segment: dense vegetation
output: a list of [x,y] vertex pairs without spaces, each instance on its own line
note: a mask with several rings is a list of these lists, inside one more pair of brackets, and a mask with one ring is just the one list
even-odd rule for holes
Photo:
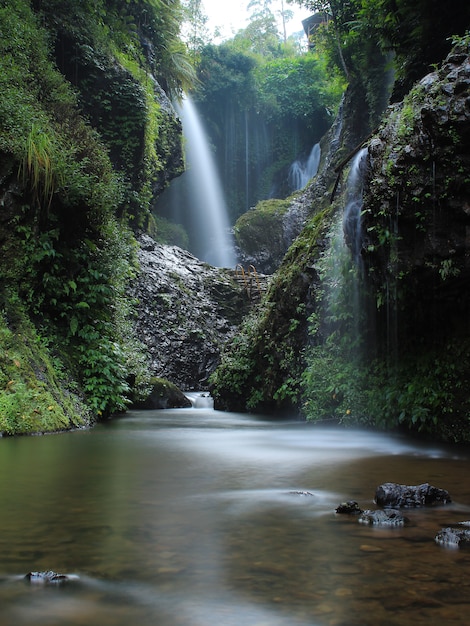
[[344,84],[327,73],[318,56],[313,53],[298,55],[289,50],[279,51],[277,56],[261,57],[237,47],[237,39],[224,45],[207,47],[202,51],[199,72],[202,86],[198,93],[201,112],[207,121],[208,132],[213,139],[232,217],[234,219],[261,199],[286,196],[289,191],[287,184],[287,169],[299,154],[308,154],[314,144],[318,142],[331,124],[337,109]]
[[[338,179],[332,167],[320,173],[312,188],[311,222],[291,247],[274,279],[261,311],[246,323],[242,333],[229,348],[213,379],[215,396],[221,406],[273,411],[295,406],[309,419],[330,419],[393,428],[401,426],[450,440],[468,440],[470,407],[464,390],[470,378],[468,327],[468,274],[458,234],[450,234],[450,215],[461,206],[455,229],[460,234],[466,219],[461,209],[468,197],[468,120],[428,112],[443,110],[442,85],[439,81],[424,99],[422,86],[412,91],[379,136],[389,151],[372,153],[371,162],[376,164],[365,187],[367,215],[362,243],[363,268],[352,260],[350,249],[338,243],[343,241],[340,212],[345,204],[340,189],[332,201]],[[317,48],[344,73],[349,82],[344,108],[342,147],[332,158],[341,173],[340,161],[380,122],[387,92],[394,99],[450,51],[449,32],[463,33],[470,23],[468,7],[444,16],[439,28],[436,23],[437,7],[434,3],[385,2],[373,3],[359,0],[355,2],[305,3],[318,9],[328,9],[331,19],[314,34]],[[457,40],[456,60],[468,56],[468,39]],[[396,82],[390,85],[387,67],[393,58]],[[409,40],[412,36],[422,43],[409,54]],[[432,162],[440,177],[430,174]],[[445,68],[438,76],[447,81]]]
[[46,431],[75,426],[126,408],[130,396],[146,383],[145,353],[131,330],[132,304],[126,296],[126,283],[135,271],[134,235],[129,227],[150,227],[149,202],[155,190],[164,186],[172,167],[181,169],[181,154],[172,165],[174,146],[179,144],[179,129],[164,109],[163,90],[155,84],[156,76],[169,92],[178,92],[193,77],[178,35],[181,16],[179,3],[145,1],[131,3],[112,0],[88,2],[3,0],[0,4],[0,178],[1,188],[0,243],[3,255],[0,289],[1,360],[0,365],[0,433]]
[[[213,391],[219,406],[244,410],[301,410],[308,419],[329,419],[419,430],[451,440],[469,440],[468,272],[463,252],[467,217],[460,212],[460,198],[468,198],[469,132],[452,117],[433,119],[452,90],[412,85],[442,60],[454,41],[457,59],[468,55],[469,6],[443,10],[437,0],[298,0],[325,17],[312,36],[312,49],[306,54],[279,37],[268,2],[251,2],[256,9],[249,26],[223,45],[208,45],[194,21],[191,57],[179,37],[183,14],[180,1],[162,0],[0,0],[0,243],[4,257],[0,274],[0,434],[11,434],[72,428],[122,410],[150,386],[145,350],[133,333],[133,306],[126,287],[137,271],[135,233],[142,231],[186,245],[186,234],[150,209],[167,185],[183,168],[179,122],[174,118],[169,99],[192,87],[207,122],[225,182],[233,221],[260,198],[284,198],[290,191],[281,181],[289,162],[322,140],[322,167],[308,196],[310,221],[288,251],[262,304],[248,316],[213,377]],[[350,152],[372,134],[371,178],[365,182],[363,266],[351,261],[350,249],[337,243]],[[235,229],[245,248],[257,246],[253,232],[279,233],[290,199],[270,200],[241,217]],[[340,112],[340,143],[330,154],[333,122],[346,84]],[[448,242],[448,225],[455,212],[456,232]],[[402,102],[386,117],[389,102]],[[446,79],[442,68],[435,81]]]

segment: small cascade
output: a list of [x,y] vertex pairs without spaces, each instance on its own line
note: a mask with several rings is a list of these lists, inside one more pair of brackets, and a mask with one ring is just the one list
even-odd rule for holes
[[316,143],[313,147],[307,160],[297,159],[295,162],[291,164],[288,175],[288,183],[289,187],[292,191],[296,191],[302,189],[306,186],[310,179],[316,175],[318,170],[321,156],[321,151],[320,144]]
[[234,267],[236,263],[236,258],[231,234],[227,208],[214,160],[208,142],[206,134],[194,103],[189,97],[185,96],[183,103],[177,107],[183,126],[183,132],[186,139],[185,149],[187,170],[184,174],[189,204],[187,208],[189,225],[189,233],[192,246],[191,252],[204,261],[218,267]]
[[206,392],[186,392],[185,395],[190,401],[193,408],[200,409],[214,409],[214,400],[210,393]]

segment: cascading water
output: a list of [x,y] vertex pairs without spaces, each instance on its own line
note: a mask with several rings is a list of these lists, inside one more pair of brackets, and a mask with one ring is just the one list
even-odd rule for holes
[[361,215],[363,204],[363,181],[366,164],[367,149],[363,149],[355,157],[352,163],[346,185],[346,199],[343,213],[335,225],[330,237],[330,247],[319,263],[319,271],[326,289],[326,297],[325,320],[332,334],[338,333],[343,339],[343,346],[349,346],[350,356],[359,356],[363,339],[361,331],[365,313],[362,287],[363,283],[363,264],[361,254]]
[[306,186],[310,179],[314,177],[317,173],[321,156],[321,151],[320,144],[316,143],[313,147],[307,160],[297,159],[290,167],[288,175],[288,183],[289,187],[292,191],[296,191],[302,189]]
[[183,132],[186,139],[185,147],[186,163],[185,181],[187,190],[189,232],[192,247],[192,251],[200,259],[218,267],[232,267],[237,263],[230,231],[227,208],[217,171],[204,129],[196,108],[190,97],[185,96],[182,105],[177,105],[177,109],[183,124]]
[[360,254],[362,234],[361,231],[361,215],[363,203],[363,178],[367,152],[367,148],[362,148],[356,155],[352,163],[347,182],[347,191],[346,204],[343,216],[343,228],[345,241],[351,251],[352,256],[355,264],[359,269],[362,265],[362,259]]

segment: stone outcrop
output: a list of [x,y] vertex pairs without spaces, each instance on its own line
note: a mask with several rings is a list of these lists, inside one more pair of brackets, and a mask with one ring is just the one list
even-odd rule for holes
[[30,572],[24,576],[24,580],[30,584],[39,585],[61,585],[73,581],[79,580],[79,577],[75,575],[69,575],[57,573],[53,571],[49,570],[48,571]]
[[131,408],[141,410],[152,410],[178,408],[187,408],[192,406],[191,402],[176,385],[166,380],[158,378],[151,379],[152,388],[149,394],[144,400],[134,403]]
[[362,512],[358,520],[361,523],[367,525],[381,526],[402,527],[408,522],[408,519],[395,509],[387,509],[385,510],[366,510]]
[[[180,175],[184,170],[181,121],[176,114],[168,96],[151,71],[153,65],[148,61],[146,86],[106,50],[100,49],[90,37],[89,33],[76,26],[72,29],[67,18],[62,16],[56,19],[50,17],[56,31],[55,51],[57,64],[61,72],[79,92],[81,108],[107,145],[111,161],[116,169],[123,173],[126,182],[132,189],[128,199],[135,214],[140,207],[133,196],[142,192],[147,179],[150,179],[154,199],[158,197],[172,179]],[[149,115],[158,118],[152,122],[158,126],[158,135],[154,138],[152,146],[146,145],[148,141]],[[152,44],[141,35],[142,51],[148,55]],[[156,105],[150,114],[150,96]],[[151,152],[155,153],[153,158],[148,158]]]
[[338,514],[355,515],[359,515],[363,512],[356,501],[351,500],[346,502],[339,504],[335,511]]
[[390,508],[414,507],[429,506],[441,504],[446,504],[452,501],[448,491],[444,489],[437,488],[426,483],[416,486],[407,486],[389,482],[381,485],[376,488],[375,497],[375,502],[380,506]]
[[[459,527],[447,527],[440,530],[437,534],[435,538],[436,543],[445,547],[455,548],[462,547],[466,547],[470,546],[470,529]],[[470,526],[470,522],[462,522],[460,526]]]
[[387,301],[388,312],[382,307],[384,319],[379,318],[378,329],[386,332],[386,315],[399,308],[401,323],[397,325],[396,343],[401,351],[417,343],[468,332],[469,307],[468,288],[470,277],[470,180],[468,176],[470,165],[470,59],[468,45],[460,44],[447,57],[439,70],[424,77],[401,103],[390,108],[386,121],[369,144],[369,167],[364,189],[364,202],[362,255],[367,265],[369,278],[378,294],[377,300]]
[[243,316],[248,310],[251,304],[242,285],[238,284],[229,270],[214,267],[202,262],[188,252],[177,247],[158,244],[146,234],[139,238],[140,248],[138,252],[140,273],[132,283],[130,295],[136,299],[137,315],[136,324],[137,336],[147,348],[151,359],[150,368],[154,376],[167,379],[185,391],[207,389],[209,376],[217,366],[223,345],[233,337]]

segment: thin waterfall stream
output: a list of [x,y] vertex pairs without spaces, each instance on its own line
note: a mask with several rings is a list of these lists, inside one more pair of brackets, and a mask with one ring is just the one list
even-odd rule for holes
[[288,174],[288,183],[291,190],[295,191],[303,189],[307,184],[317,173],[320,164],[321,152],[320,144],[316,143],[313,147],[307,159],[296,159],[290,166]]
[[344,345],[348,344],[351,351],[350,357],[360,357],[360,347],[363,343],[362,326],[365,314],[363,292],[363,262],[361,254],[362,239],[361,216],[363,205],[363,182],[368,151],[365,147],[357,153],[352,161],[346,184],[344,209],[333,224],[329,237],[329,246],[319,262],[318,267],[325,289],[324,313],[327,329],[332,333],[340,331]]
[[236,266],[236,259],[230,235],[230,227],[225,200],[213,156],[210,150],[206,134],[196,108],[190,97],[186,95],[182,105],[177,108],[183,122],[183,131],[186,138],[186,148],[187,170],[191,203],[189,210],[191,211],[192,235],[197,247],[197,257],[215,266],[226,267]]

